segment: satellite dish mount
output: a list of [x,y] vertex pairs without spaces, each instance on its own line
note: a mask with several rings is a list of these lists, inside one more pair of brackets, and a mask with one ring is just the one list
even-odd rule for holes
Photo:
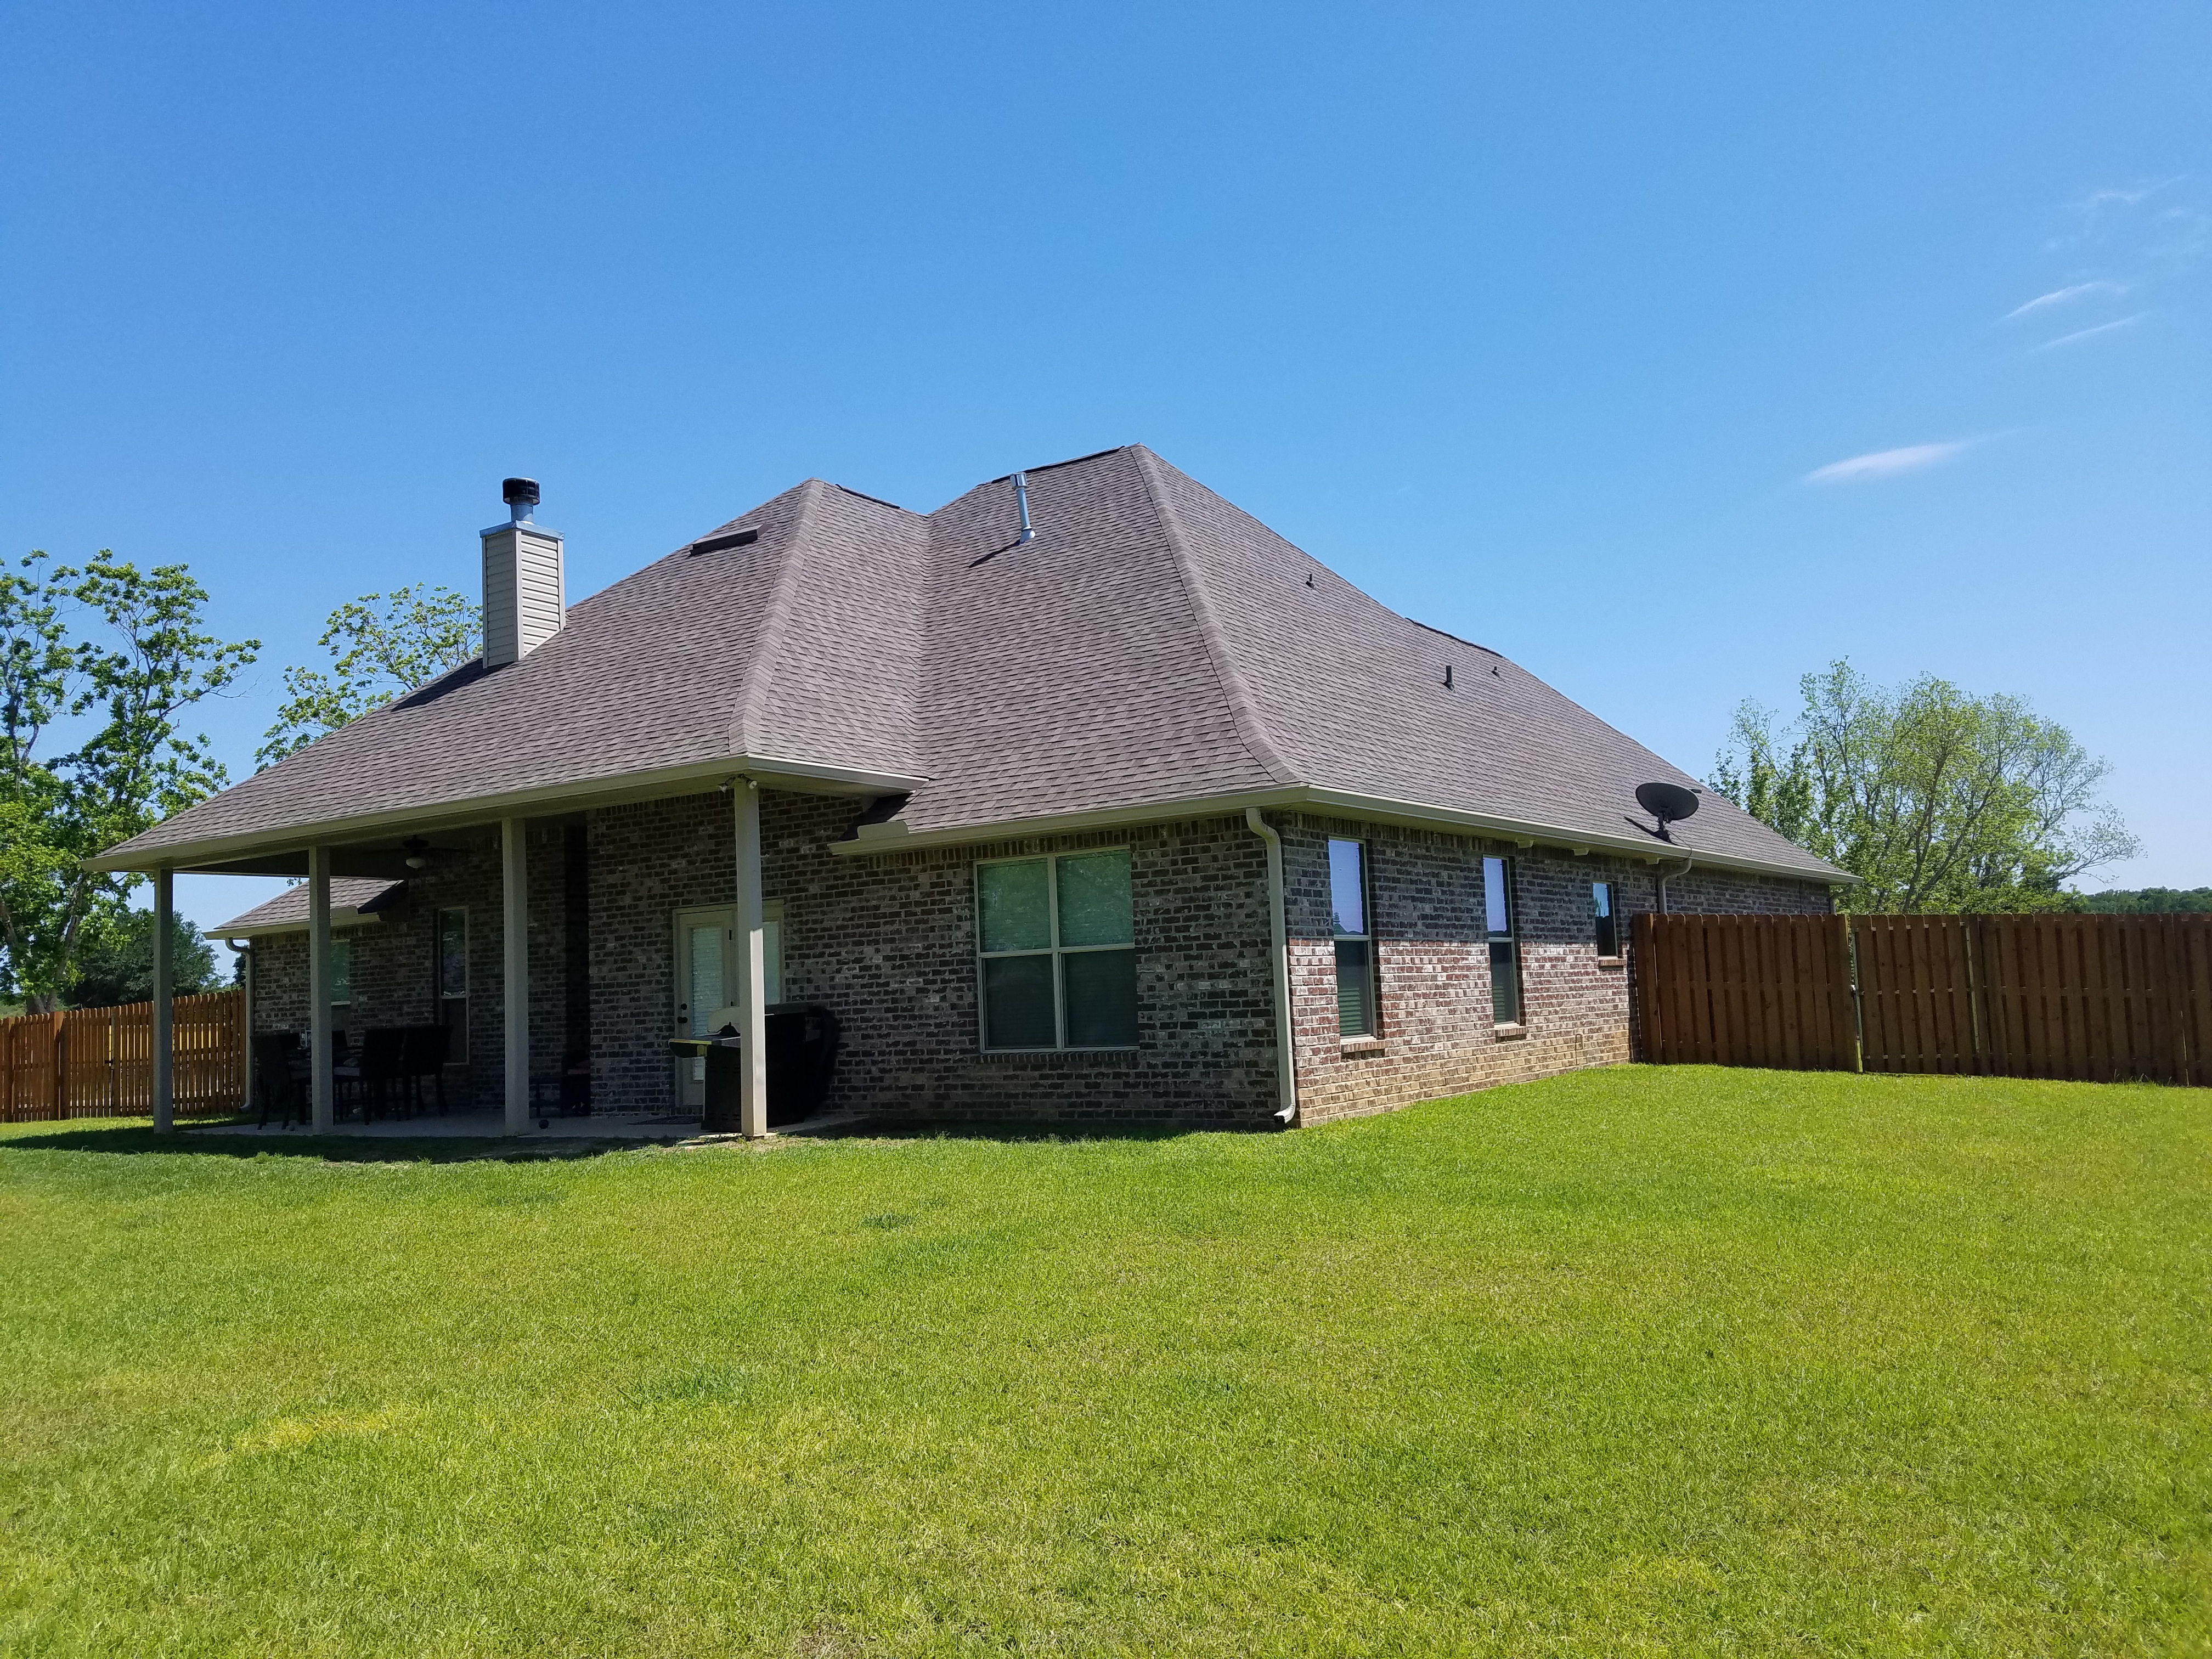
[[1699,805],[1698,794],[1689,788],[1671,782],[1656,781],[1639,785],[1635,791],[1636,800],[1656,822],[1654,832],[1661,840],[1673,842],[1668,825],[1693,817]]

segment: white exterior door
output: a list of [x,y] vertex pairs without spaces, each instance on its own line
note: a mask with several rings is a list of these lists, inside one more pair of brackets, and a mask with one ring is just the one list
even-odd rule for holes
[[[697,907],[677,910],[674,918],[675,1002],[672,1031],[677,1036],[704,1036],[715,1033],[738,996],[739,960],[732,907]],[[769,900],[763,906],[766,1003],[781,1001],[783,902]],[[686,1109],[703,1109],[704,1058],[678,1058],[674,1060],[680,1100]]]

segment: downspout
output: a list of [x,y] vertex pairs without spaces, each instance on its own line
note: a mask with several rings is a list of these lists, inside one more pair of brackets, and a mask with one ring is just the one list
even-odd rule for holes
[[1285,907],[1285,884],[1281,843],[1279,833],[1264,821],[1258,807],[1246,807],[1247,825],[1266,842],[1269,885],[1269,915],[1275,1020],[1278,1039],[1279,1108],[1274,1116],[1286,1127],[1295,1127],[1299,1121]]
[[1657,914],[1668,915],[1667,884],[1671,879],[1679,878],[1689,873],[1693,866],[1693,859],[1685,851],[1682,868],[1669,874],[1662,870],[1656,878]]

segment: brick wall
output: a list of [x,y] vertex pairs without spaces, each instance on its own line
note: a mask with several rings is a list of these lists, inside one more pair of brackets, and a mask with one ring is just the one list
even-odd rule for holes
[[[339,1011],[338,1024],[355,1042],[370,1027],[426,1024],[440,1017],[434,977],[435,918],[440,908],[463,908],[468,921],[467,1052],[452,1054],[457,1065],[447,1075],[448,1104],[496,1110],[503,1103],[504,1048],[503,951],[501,861],[496,840],[479,836],[441,838],[426,869],[410,875],[398,900],[359,925],[337,930],[351,942],[352,1001]],[[530,825],[526,860],[530,900],[530,951],[532,989],[532,1062],[533,1076],[551,1079],[559,1073],[567,1043],[562,1003],[565,933],[562,823],[546,820]],[[305,930],[263,937],[254,942],[253,1030],[306,1032],[308,1022],[307,942]]]
[[[763,896],[783,902],[784,999],[828,1004],[845,1028],[832,1103],[895,1120],[1081,1126],[1119,1123],[1264,1127],[1277,1107],[1265,846],[1238,816],[1101,833],[853,857],[831,853],[860,806],[854,799],[766,793],[763,798]],[[1630,915],[1656,907],[1656,866],[1382,825],[1280,813],[1302,1119],[1311,1124],[1629,1056],[1633,1036],[1629,964],[1596,957],[1589,885],[1613,882],[1624,943]],[[583,817],[593,1092],[599,1109],[662,1110],[675,1105],[673,911],[735,902],[732,798],[720,792],[597,810]],[[979,1045],[973,871],[977,860],[1126,845],[1131,850],[1139,994],[1139,1046],[1131,1052],[985,1054]],[[495,1108],[502,1094],[499,850],[483,837],[441,852],[380,921],[354,930],[352,1030],[434,1018],[433,939],[438,908],[466,907],[471,936],[470,1087],[478,1108]],[[1377,1042],[1346,1046],[1338,1035],[1325,843],[1334,834],[1367,842],[1379,979]],[[530,848],[533,1073],[554,1076],[567,1042],[566,951],[572,930],[559,823],[532,824]],[[1494,1025],[1480,861],[1486,854],[1512,859],[1517,896],[1524,1017],[1518,1032]],[[1826,912],[1825,887],[1696,869],[1669,884],[1670,909]],[[305,935],[289,933],[257,945],[256,1030],[305,1028]]]
[[[828,1005],[844,1027],[832,1103],[909,1121],[1260,1125],[1273,1109],[1274,1082],[1263,844],[1237,818],[1151,826],[1130,831],[851,858],[830,853],[862,805],[854,799],[766,793],[763,799],[763,895],[783,902],[784,998]],[[978,859],[1127,845],[1132,852],[1139,1011],[1139,1048],[1130,1052],[984,1054],[979,1043],[972,866]],[[717,793],[613,809],[592,815],[596,1091],[606,1103],[641,1109],[672,1103],[675,1079],[664,1042],[673,1022],[673,909],[734,902],[734,831],[731,799]]]
[[[1274,819],[1283,836],[1301,1121],[1311,1124],[1631,1057],[1632,1015],[1629,964],[1597,957],[1591,884],[1613,882],[1624,950],[1631,914],[1656,908],[1657,867],[1641,861],[1287,813]],[[1366,842],[1377,975],[1376,1042],[1348,1044],[1339,1035],[1326,843],[1334,836]],[[1825,886],[1696,870],[1668,884],[1672,910],[1825,913],[1831,906]],[[1512,861],[1523,1013],[1517,1030],[1494,1023],[1481,860],[1486,855]]]

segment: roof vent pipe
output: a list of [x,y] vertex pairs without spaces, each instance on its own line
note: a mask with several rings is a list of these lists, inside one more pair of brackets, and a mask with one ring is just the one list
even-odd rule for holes
[[1025,544],[1035,539],[1035,532],[1030,521],[1025,473],[1018,471],[1011,475],[1019,521],[1019,531],[1016,545]]
[[533,523],[530,510],[541,499],[538,483],[528,478],[511,477],[502,480],[502,497],[510,508],[510,520],[480,532],[483,556],[483,590],[485,667],[493,669],[517,661],[557,633],[564,622],[563,542],[560,532]]

